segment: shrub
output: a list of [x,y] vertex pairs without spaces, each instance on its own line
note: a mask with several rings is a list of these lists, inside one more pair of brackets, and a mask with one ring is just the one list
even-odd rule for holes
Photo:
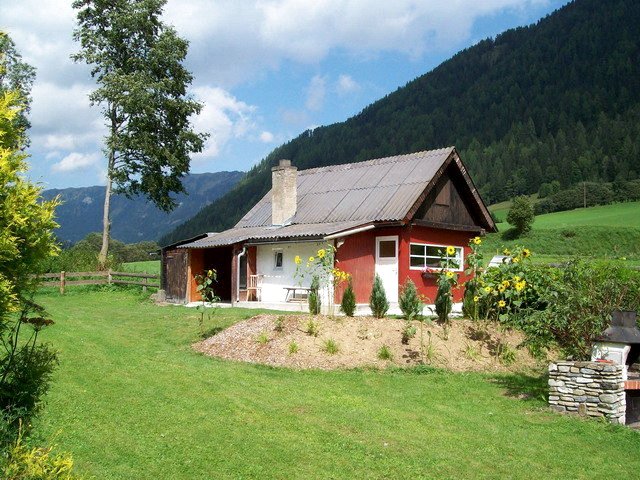
[[283,316],[278,316],[274,323],[274,330],[277,332],[282,332],[284,329],[284,324],[285,320]]
[[524,345],[539,355],[551,348],[558,348],[566,358],[581,360],[590,358],[593,338],[601,334],[608,325],[612,310],[640,310],[640,272],[630,269],[622,263],[613,261],[594,261],[573,260],[561,268],[529,264],[526,260],[529,256],[526,249],[519,248],[511,254],[512,261],[495,268],[488,269],[481,277],[479,304],[481,315],[485,318],[499,321],[504,326],[521,330],[525,336]]
[[402,331],[402,343],[404,344],[408,344],[409,340],[415,336],[417,332],[417,331],[416,327],[412,325],[409,321],[407,321]]
[[313,319],[309,319],[309,320],[306,325],[305,331],[308,335],[312,336],[317,337],[319,333],[319,327],[318,323],[314,322]]
[[66,454],[52,454],[53,447],[29,447],[22,442],[21,435],[17,440],[0,459],[0,473],[5,480],[72,480],[81,478],[73,474],[73,461],[70,455]]
[[408,277],[402,288],[399,299],[399,306],[406,320],[410,321],[414,318],[422,314],[423,304],[415,285]]
[[519,196],[514,199],[507,215],[506,219],[509,224],[513,226],[516,234],[520,235],[529,231],[535,219],[533,206],[529,198],[525,196]]
[[322,349],[327,353],[332,355],[337,353],[340,350],[336,341],[332,339],[327,339],[323,344],[323,345]]
[[381,278],[376,274],[375,277],[369,303],[370,308],[374,317],[379,318],[383,318],[389,309],[389,305]]
[[262,345],[266,345],[269,341],[269,338],[267,333],[265,332],[261,332],[256,339],[257,342]]
[[299,347],[297,343],[295,341],[291,341],[289,344],[288,349],[289,354],[292,355],[298,352],[299,351]]
[[341,311],[349,317],[353,317],[355,313],[356,307],[356,302],[355,295],[353,291],[351,279],[348,284],[343,294],[341,304]]
[[382,345],[378,351],[377,355],[379,359],[384,360],[391,360],[393,359],[393,355],[391,351],[389,346],[385,345]]
[[318,315],[321,310],[321,300],[319,294],[319,290],[320,284],[318,276],[313,276],[311,284],[308,298],[309,312],[313,315]]

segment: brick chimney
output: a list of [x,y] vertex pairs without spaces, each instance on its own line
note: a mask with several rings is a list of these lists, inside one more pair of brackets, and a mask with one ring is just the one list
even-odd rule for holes
[[297,207],[297,168],[291,165],[291,160],[279,160],[279,165],[272,168],[272,225],[283,225],[295,215]]

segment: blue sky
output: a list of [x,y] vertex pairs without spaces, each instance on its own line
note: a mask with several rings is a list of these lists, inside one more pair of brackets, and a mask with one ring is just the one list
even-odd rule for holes
[[[422,0],[242,0],[168,0],[165,10],[165,21],[175,26],[179,34],[191,42],[187,63],[195,78],[191,93],[206,105],[194,123],[197,129],[211,135],[204,152],[192,158],[192,172],[250,169],[274,148],[309,128],[345,120],[371,103],[430,70],[460,50],[512,27],[530,24],[568,2],[564,0]],[[105,129],[97,107],[90,108],[87,95],[95,87],[86,66],[72,63],[68,56],[78,48],[71,39],[75,18],[70,0],[23,0],[0,11],[0,27],[9,32],[24,60],[36,67],[38,76],[33,89],[30,177],[50,189],[104,184],[104,160],[100,148]]]

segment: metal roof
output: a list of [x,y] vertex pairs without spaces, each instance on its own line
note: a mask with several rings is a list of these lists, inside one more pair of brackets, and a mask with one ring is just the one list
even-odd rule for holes
[[[316,239],[377,222],[397,222],[405,219],[441,168],[455,151],[454,146],[440,149],[346,164],[304,170],[297,172],[297,210],[289,225],[273,227],[271,217],[272,211],[270,190],[231,230],[213,234],[178,246],[178,248],[205,248],[225,246],[248,241],[279,241],[289,239]],[[469,177],[469,186],[480,205],[486,210]],[[484,212],[491,222],[488,212]]]
[[[297,210],[291,224],[302,224],[330,223],[344,221],[395,221],[403,219],[418,197],[424,190],[437,172],[454,150],[454,146],[440,149],[346,164],[323,167],[299,171],[297,178]],[[235,228],[271,226],[271,190],[236,224]]]
[[293,238],[302,239],[306,237],[310,239],[317,239],[325,236],[344,231],[360,226],[363,223],[359,221],[351,221],[347,222],[340,222],[317,224],[305,224],[278,226],[235,228],[218,233],[207,234],[207,237],[188,243],[181,244],[176,248],[205,248],[226,246],[249,240],[266,241],[273,240],[273,241]]

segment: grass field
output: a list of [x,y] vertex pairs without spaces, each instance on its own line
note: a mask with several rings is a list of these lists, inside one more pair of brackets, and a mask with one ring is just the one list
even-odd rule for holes
[[143,272],[156,274],[160,274],[160,260],[152,260],[148,261],[144,261],[124,263],[123,266],[123,270],[127,272]]
[[533,250],[539,261],[561,261],[571,256],[622,259],[633,264],[640,264],[640,202],[625,203],[579,209],[536,216],[531,232],[516,240],[506,240],[504,234],[510,229],[507,223],[498,223],[499,233],[487,235],[483,248],[487,258],[506,247],[510,248],[516,245],[523,245]]
[[[44,413],[35,425],[41,439],[52,441],[73,454],[80,473],[102,479],[323,478],[573,478],[633,478],[640,469],[640,444],[640,434],[622,427],[553,414],[544,407],[545,379],[519,375],[455,374],[426,368],[406,371],[296,371],[216,360],[193,352],[189,345],[198,338],[197,310],[178,306],[157,307],[132,291],[115,289],[71,291],[64,297],[51,293],[39,296],[57,323],[42,334],[60,351],[60,362]],[[258,312],[236,309],[219,310],[206,327],[216,330]]]

